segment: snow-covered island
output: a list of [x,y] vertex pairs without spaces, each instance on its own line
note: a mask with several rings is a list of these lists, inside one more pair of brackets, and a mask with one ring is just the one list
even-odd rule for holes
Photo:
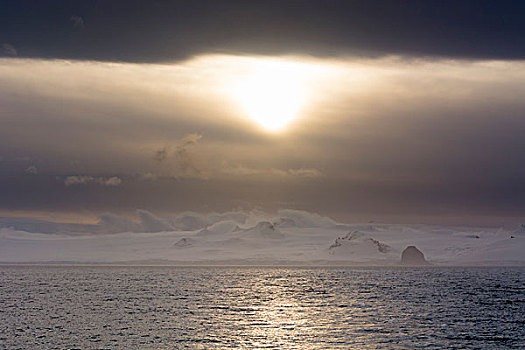
[[373,265],[397,265],[401,263],[402,252],[409,246],[416,246],[430,264],[437,266],[450,265],[525,265],[525,227],[521,225],[516,229],[427,225],[409,225],[378,223],[344,224],[316,214],[295,210],[281,210],[274,215],[257,212],[236,212],[201,214],[188,212],[172,216],[160,217],[143,210],[137,210],[138,222],[112,214],[103,214],[97,224],[67,224],[25,219],[0,219],[0,263],[115,263],[208,264],[268,264],[329,265],[350,264]]

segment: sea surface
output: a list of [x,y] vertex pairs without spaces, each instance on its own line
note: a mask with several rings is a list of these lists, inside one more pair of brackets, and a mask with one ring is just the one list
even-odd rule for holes
[[0,266],[0,349],[11,349],[259,349],[525,349],[525,268],[427,268],[266,267],[33,266]]

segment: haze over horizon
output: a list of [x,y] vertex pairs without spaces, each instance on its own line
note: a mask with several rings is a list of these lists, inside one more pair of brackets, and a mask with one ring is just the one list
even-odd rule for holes
[[431,1],[194,1],[190,2],[92,1],[5,1],[0,7],[0,217],[29,217],[54,221],[93,222],[104,212],[134,217],[136,208],[162,215],[191,211],[202,213],[258,210],[274,213],[281,209],[298,209],[329,216],[341,222],[384,222],[512,225],[525,219],[525,117],[525,4],[513,1],[433,2]]

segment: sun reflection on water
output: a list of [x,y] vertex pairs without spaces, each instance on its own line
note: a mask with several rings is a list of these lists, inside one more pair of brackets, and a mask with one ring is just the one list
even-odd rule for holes
[[256,276],[250,281],[252,294],[260,297],[253,300],[255,311],[247,321],[246,336],[250,344],[245,344],[258,348],[266,348],[270,347],[279,348],[294,348],[295,333],[305,328],[307,320],[299,305],[295,299],[287,291],[282,277],[277,279],[270,275],[263,275],[261,276]]

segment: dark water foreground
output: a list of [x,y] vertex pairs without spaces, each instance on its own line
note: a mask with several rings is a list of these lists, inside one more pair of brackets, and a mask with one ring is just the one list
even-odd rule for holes
[[203,267],[3,266],[0,270],[0,349],[158,349],[179,348],[202,349],[216,348],[349,349],[405,349],[422,348],[525,349],[525,268],[346,268]]

